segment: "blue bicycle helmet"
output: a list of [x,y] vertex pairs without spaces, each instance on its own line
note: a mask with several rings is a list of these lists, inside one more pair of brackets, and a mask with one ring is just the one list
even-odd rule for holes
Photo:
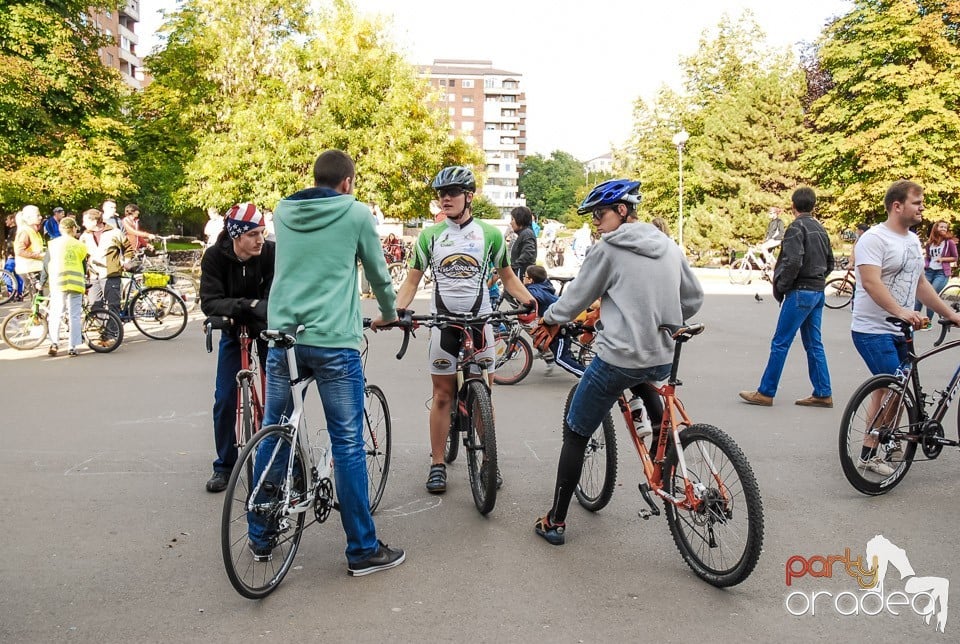
[[430,186],[435,190],[439,190],[443,188],[458,187],[466,191],[472,192],[476,192],[476,182],[473,172],[468,168],[461,166],[452,166],[442,169],[436,176]]
[[596,186],[581,203],[577,211],[580,215],[595,211],[598,207],[609,206],[617,203],[636,204],[640,203],[642,197],[639,191],[640,182],[626,179],[614,179],[602,183]]

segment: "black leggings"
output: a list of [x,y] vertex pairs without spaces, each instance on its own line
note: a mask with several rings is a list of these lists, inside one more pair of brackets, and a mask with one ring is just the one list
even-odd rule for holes
[[[554,500],[549,519],[554,523],[563,523],[565,519],[574,491],[579,481],[582,471],[586,447],[590,439],[574,432],[565,426],[563,436],[563,443],[558,465]],[[655,387],[649,383],[642,383],[630,388],[631,392],[641,398],[647,410],[654,431],[653,440],[655,445],[659,433],[663,415],[662,401]]]

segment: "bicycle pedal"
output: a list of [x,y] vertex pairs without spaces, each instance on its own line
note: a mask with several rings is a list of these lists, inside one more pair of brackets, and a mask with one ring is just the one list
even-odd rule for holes
[[651,511],[645,508],[641,508],[638,512],[638,516],[643,519],[648,520],[653,514]]

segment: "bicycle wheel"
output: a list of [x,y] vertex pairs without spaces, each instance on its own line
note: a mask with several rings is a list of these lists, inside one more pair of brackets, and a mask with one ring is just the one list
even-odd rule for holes
[[839,277],[830,280],[826,282],[824,291],[825,299],[825,307],[832,309],[839,309],[849,305],[852,300],[854,292],[854,284],[850,281],[843,277]]
[[399,288],[406,278],[408,271],[408,267],[406,263],[402,262],[394,262],[389,264],[388,269],[391,279],[391,281],[395,289]]
[[143,334],[152,339],[167,340],[175,338],[185,329],[187,322],[187,314],[186,307],[182,299],[170,289],[157,287],[145,289],[135,294],[129,305],[134,324]]
[[48,332],[45,316],[33,313],[32,309],[22,309],[8,314],[2,324],[2,336],[7,345],[18,350],[29,350],[38,347],[46,337]]
[[[581,506],[590,511],[595,512],[600,510],[608,504],[615,489],[617,469],[617,448],[615,428],[611,414],[607,413],[604,418],[600,427],[589,439],[585,453],[582,472],[574,493]],[[566,419],[577,385],[574,385],[569,392],[564,406],[562,423],[566,432]]]
[[368,484],[369,505],[371,513],[376,510],[383,496],[390,467],[392,440],[392,426],[386,396],[377,385],[366,385],[365,390],[364,423],[364,437]]
[[0,270],[0,305],[6,304],[13,299],[17,292],[17,283],[16,276],[7,270]]
[[486,385],[478,380],[468,380],[460,394],[466,397],[468,416],[461,416],[460,423],[467,423],[467,440],[466,444],[469,478],[475,504],[479,512],[484,515],[492,511],[496,503],[498,462],[492,402]]
[[528,375],[532,367],[533,359],[532,349],[528,341],[522,337],[516,337],[511,344],[510,340],[511,332],[507,331],[498,331],[495,335],[495,351],[496,361],[493,379],[496,384],[505,385],[511,385],[519,383]]
[[[729,436],[717,428],[709,425],[697,424],[684,429],[679,435],[688,479],[700,501],[695,508],[685,509],[665,500],[666,518],[675,542],[683,558],[697,576],[715,587],[732,586],[745,580],[755,568],[761,554],[764,531],[762,502],[754,473],[742,451]],[[664,468],[664,491],[675,497],[682,498],[686,495],[684,479],[679,467],[677,450],[669,449]]]
[[960,304],[960,284],[949,284],[941,290],[939,294],[942,299],[951,305]]
[[196,310],[199,303],[199,286],[198,282],[193,276],[183,273],[172,273],[168,287],[178,294],[184,302],[188,313]]
[[[285,517],[285,512],[307,496],[306,458],[292,441],[292,433],[288,427],[273,425],[258,432],[242,451],[232,472],[226,491],[221,523],[221,549],[227,577],[239,594],[250,599],[260,599],[275,590],[291,567],[302,535],[307,509]],[[250,525],[253,521],[272,547],[268,560],[255,560],[251,547]],[[291,448],[295,450],[292,480],[286,477]],[[291,500],[289,506],[284,502],[289,489]],[[261,468],[255,468],[254,461],[259,461]]]
[[743,285],[748,284],[752,281],[752,269],[751,264],[748,258],[741,258],[730,264],[729,277],[731,283]]
[[104,309],[91,309],[84,315],[82,333],[88,347],[96,353],[108,353],[117,349],[122,342],[124,334],[123,324],[120,318],[114,312]]
[[[865,495],[879,495],[890,491],[903,479],[910,467],[916,451],[917,443],[897,440],[907,434],[919,431],[919,412],[911,391],[904,388],[898,379],[890,375],[877,375],[864,382],[852,395],[843,413],[839,438],[840,459],[844,475],[854,488]],[[877,457],[892,469],[892,473],[876,473],[877,464],[869,459]],[[878,447],[872,449],[864,447],[864,441],[869,434]],[[895,449],[898,441],[902,447],[902,458],[897,454]],[[866,459],[862,459],[865,451],[869,452]]]
[[444,450],[444,463],[449,464],[454,462],[458,456],[460,443],[460,434],[455,416],[457,411],[455,409],[451,419],[451,426],[448,432]]

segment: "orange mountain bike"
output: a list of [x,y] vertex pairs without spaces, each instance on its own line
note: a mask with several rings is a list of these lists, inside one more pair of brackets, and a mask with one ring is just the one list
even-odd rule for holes
[[[676,343],[669,381],[658,389],[665,410],[660,428],[654,428],[652,454],[645,444],[628,401],[630,393],[627,389],[618,400],[618,405],[642,466],[645,480],[639,484],[639,490],[647,506],[638,511],[643,520],[661,514],[656,498],[663,502],[670,531],[683,559],[700,578],[717,587],[732,586],[745,580],[755,568],[761,554],[764,530],[762,502],[755,476],[745,456],[730,436],[714,426],[693,423],[675,392],[682,383],[677,376],[682,345],[705,329],[702,324],[680,326],[664,324],[659,329],[669,333]],[[616,436],[612,415],[608,414],[588,444],[582,473],[575,494],[581,505],[592,512],[607,506],[615,487],[617,470]],[[575,388],[568,395],[564,411],[564,424]]]

